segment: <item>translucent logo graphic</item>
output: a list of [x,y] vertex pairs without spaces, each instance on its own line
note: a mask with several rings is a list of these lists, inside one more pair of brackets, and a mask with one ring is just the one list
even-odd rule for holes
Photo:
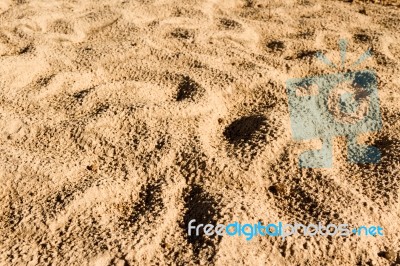
[[[357,136],[362,133],[378,131],[382,126],[377,88],[376,74],[371,69],[351,72],[342,72],[326,75],[303,78],[288,79],[287,84],[288,101],[292,131],[292,135],[295,140],[308,140],[320,138],[322,142],[322,148],[318,150],[309,150],[302,153],[299,158],[299,164],[301,168],[331,168],[333,163],[333,136],[345,136],[347,140],[347,158],[349,162],[354,163],[366,164],[370,163],[374,164],[380,162],[381,154],[377,147],[362,145],[357,143]],[[347,42],[341,39],[339,43],[341,58],[341,70],[343,68],[346,57]],[[340,69],[321,53],[317,53],[317,58],[332,68]],[[351,66],[357,66],[372,55],[369,49]]]

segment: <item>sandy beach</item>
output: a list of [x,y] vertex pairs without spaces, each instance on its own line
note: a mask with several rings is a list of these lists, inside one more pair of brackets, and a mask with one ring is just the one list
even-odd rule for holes
[[[400,265],[400,1],[248,0],[0,0],[0,265],[98,265]],[[299,168],[299,159],[304,151],[318,149],[324,145],[319,138],[304,140],[295,139],[292,120],[297,111],[290,113],[287,80],[342,73],[360,73],[365,70],[373,71],[381,129],[355,135],[355,142],[376,147],[381,153],[378,163],[351,163],[347,138],[339,133],[332,140],[332,166],[319,168]],[[313,236],[295,235],[288,237],[255,236],[250,242],[243,237],[188,235],[188,223],[195,218],[197,224],[259,223],[264,222],[346,224],[351,228],[362,226],[382,226],[384,236]],[[332,67],[317,58],[321,53],[337,67]],[[354,64],[367,50],[372,55],[359,64]],[[346,57],[342,65],[341,40],[346,44]]]

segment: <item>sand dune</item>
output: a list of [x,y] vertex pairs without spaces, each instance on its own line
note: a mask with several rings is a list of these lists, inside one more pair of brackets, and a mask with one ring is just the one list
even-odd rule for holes
[[[1,0],[0,8],[0,265],[393,265],[400,262],[400,172],[399,97],[400,83],[400,14],[398,1],[370,3],[356,1],[288,0],[283,1],[197,0],[190,1],[118,0],[95,1],[91,0]],[[343,136],[334,139],[334,166],[328,169],[304,169],[297,167],[300,152],[322,145],[317,141],[293,141],[285,82],[290,79],[336,72],[315,58],[315,54],[321,50],[334,64],[340,64],[339,39],[347,39],[347,59],[344,70],[374,69],[377,75],[383,128],[379,132],[361,135],[359,141],[376,146],[382,151],[381,163],[374,165],[350,164],[346,159],[346,141]],[[237,237],[189,237],[186,224],[192,219],[205,223],[276,221],[312,223],[317,222],[357,225],[381,225],[385,231],[385,237],[314,237],[294,236],[290,238],[258,237],[250,241]],[[374,56],[355,68],[351,66],[369,47]]]

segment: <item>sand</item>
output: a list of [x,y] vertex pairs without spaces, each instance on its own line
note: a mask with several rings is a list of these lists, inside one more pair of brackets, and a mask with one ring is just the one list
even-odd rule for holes
[[[107,0],[103,1],[85,0],[1,0],[0,8],[0,265],[393,265],[400,262],[400,135],[399,108],[400,72],[400,13],[398,0],[377,2],[304,0],[265,1],[213,0]],[[380,164],[351,164],[346,159],[346,139],[340,135],[334,139],[334,162],[332,168],[316,169],[299,168],[299,153],[322,145],[319,141],[295,141],[292,136],[286,89],[286,80],[338,72],[316,59],[314,55],[321,50],[334,64],[340,64],[339,39],[348,40],[347,59],[344,70],[374,69],[378,78],[378,88],[383,126],[379,132],[362,134],[358,141],[378,147],[383,152]],[[248,242],[242,237],[188,237],[187,224],[191,218],[203,223],[258,222],[346,223],[354,226],[379,225],[384,228],[385,236],[314,237],[294,236],[283,240],[278,237],[256,237]],[[375,55],[356,67],[350,66],[370,47]]]

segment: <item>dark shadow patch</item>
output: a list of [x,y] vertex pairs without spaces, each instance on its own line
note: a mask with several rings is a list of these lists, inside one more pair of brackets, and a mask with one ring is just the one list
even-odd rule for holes
[[400,255],[399,255],[392,249],[388,249],[384,251],[380,251],[377,255],[380,257],[385,258],[389,262],[392,264],[390,264],[391,266],[400,265]]
[[191,60],[189,63],[189,67],[192,68],[206,68],[206,65],[201,62],[197,60]]
[[95,108],[94,115],[99,116],[104,113],[110,108],[109,104],[105,103],[100,104],[96,109]]
[[19,55],[26,54],[31,52],[35,49],[34,48],[30,43],[29,45],[22,47],[18,52]]
[[297,53],[296,58],[299,59],[311,59],[315,57],[317,53],[317,51],[309,50],[304,50]]
[[390,67],[395,66],[396,63],[391,59],[384,54],[380,52],[375,49],[371,49],[373,50],[371,51],[377,63],[378,64],[383,66]]
[[353,36],[354,40],[358,41],[356,42],[367,43],[371,41],[371,40],[370,36],[367,35],[362,33],[358,33],[360,34],[356,34]]
[[141,217],[147,216],[148,220],[151,221],[160,213],[164,206],[162,198],[162,182],[157,183],[149,184],[141,188],[139,195],[139,199],[133,208],[133,212],[129,219],[130,223],[134,223],[138,222]]
[[194,38],[194,32],[190,30],[181,28],[177,28],[170,33],[172,37],[179,39],[187,40],[190,39]]
[[235,29],[241,28],[241,24],[237,22],[234,20],[229,19],[225,18],[221,18],[219,21],[219,26],[222,28],[230,30]]
[[84,99],[92,90],[92,88],[88,89],[85,89],[75,93],[72,96],[80,103],[78,104],[82,104],[82,103]]
[[358,11],[360,14],[367,15],[367,12],[365,7],[363,7]]
[[298,39],[299,38],[306,39],[310,39],[314,37],[315,33],[315,31],[311,29],[307,29],[307,30],[301,32],[297,34]]
[[313,6],[313,2],[308,0],[300,0],[299,4],[305,6]]
[[176,98],[177,101],[182,101],[187,100],[191,101],[200,96],[204,93],[204,89],[196,82],[187,76],[184,76],[178,86],[178,92]]
[[282,183],[275,183],[268,187],[268,191],[272,193],[274,195],[279,195],[281,196],[286,194],[287,190],[286,186]]
[[250,115],[252,116],[242,117],[234,121],[228,126],[225,129],[223,133],[224,136],[230,145],[227,146],[227,151],[229,156],[238,159],[240,163],[240,167],[245,170],[248,170],[249,167],[254,158],[262,151],[267,141],[267,137],[269,132],[266,118],[261,115]]
[[161,150],[166,144],[168,141],[167,137],[163,136],[157,140],[155,147],[157,150]]
[[223,134],[230,143],[235,145],[239,145],[247,143],[251,144],[251,143],[262,139],[265,135],[267,131],[266,126],[267,128],[267,120],[264,116],[260,115],[252,115],[250,116],[242,117],[234,121],[224,130]]
[[199,235],[195,236],[195,230],[192,230],[191,236],[188,233],[188,227],[190,220],[197,220],[191,224],[194,226],[201,224],[211,224],[216,225],[218,221],[221,217],[218,205],[219,200],[208,193],[201,187],[197,185],[193,185],[187,192],[186,190],[184,199],[186,212],[184,214],[182,227],[188,243],[192,244],[193,252],[197,261],[200,253],[202,253],[202,257],[205,256],[208,262],[212,263],[217,252],[217,246],[221,239],[221,236],[206,236],[203,232],[203,230],[199,230]]
[[[400,184],[398,177],[400,172],[397,167],[400,163],[400,140],[388,136],[384,136],[377,139],[371,144],[379,149],[381,153],[381,160],[377,165],[373,164],[359,165],[358,166],[363,173],[362,175],[361,182],[363,194],[367,195],[371,200],[377,203],[380,202],[387,206],[394,203],[399,199],[398,191]],[[372,175],[369,173],[375,173]]]
[[291,55],[284,58],[286,60],[291,60],[295,59],[306,60],[311,63],[312,61],[318,53],[319,52],[325,52],[323,51],[307,50],[304,50],[300,51],[296,54]]
[[284,50],[285,49],[285,45],[284,42],[280,41],[277,41],[275,40],[270,42],[265,46],[267,47],[269,51],[276,52],[280,52]]
[[243,7],[247,8],[251,8],[254,7],[255,3],[255,1],[253,0],[247,0],[243,1],[245,2],[243,6]]

